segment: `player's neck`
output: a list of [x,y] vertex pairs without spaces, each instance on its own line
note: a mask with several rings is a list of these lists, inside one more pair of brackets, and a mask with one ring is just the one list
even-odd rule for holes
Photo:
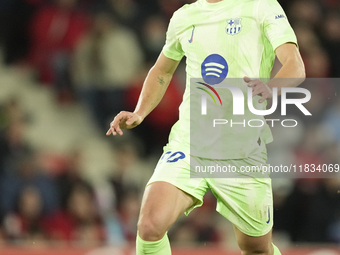
[[209,3],[216,3],[224,0],[205,0]]

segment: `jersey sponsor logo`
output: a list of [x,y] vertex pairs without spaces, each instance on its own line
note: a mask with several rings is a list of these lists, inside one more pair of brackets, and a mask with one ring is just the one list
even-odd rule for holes
[[172,154],[172,151],[169,151],[165,153],[164,152],[163,156],[162,156],[160,161],[162,161],[166,160],[165,162],[169,163],[173,163],[179,161],[177,160],[184,159],[186,157],[184,153],[180,151],[174,152]]
[[192,37],[188,40],[190,44],[191,43],[193,42],[193,38],[195,29],[195,25],[193,25],[191,36]]
[[227,77],[228,73],[228,66],[227,62],[221,55],[217,54],[211,54],[202,62],[201,67],[201,73],[202,77],[206,84],[213,85],[220,83]]
[[277,15],[276,14],[275,19],[279,19],[286,18],[284,14],[279,14],[281,15]]
[[226,32],[228,35],[232,35],[232,36],[237,34],[241,32],[242,26],[241,22],[241,18],[234,18],[236,19],[231,19],[227,20]]

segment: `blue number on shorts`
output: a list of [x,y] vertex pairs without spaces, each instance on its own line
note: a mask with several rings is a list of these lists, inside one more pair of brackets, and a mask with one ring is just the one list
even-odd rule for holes
[[179,151],[175,152],[167,159],[168,164],[169,163],[177,162],[180,159],[184,159],[186,157],[184,153]]
[[166,155],[171,154],[171,151],[167,151],[169,152],[164,153],[162,157],[161,156],[161,160],[163,160],[165,156],[168,156]]

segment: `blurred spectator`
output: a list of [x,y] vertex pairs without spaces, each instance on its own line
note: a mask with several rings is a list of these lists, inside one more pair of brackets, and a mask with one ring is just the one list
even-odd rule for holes
[[128,244],[133,245],[135,241],[136,237],[137,229],[137,223],[139,214],[141,197],[141,192],[135,188],[130,186],[129,188],[125,187],[124,192],[118,195],[122,199],[118,209],[112,207],[112,211],[104,216],[104,221],[107,234],[107,240],[110,245],[121,246]]
[[62,208],[66,209],[67,205],[67,201],[69,194],[74,188],[74,186],[76,186],[82,183],[85,185],[90,186],[90,185],[82,176],[82,155],[80,149],[75,149],[70,155],[67,166],[66,167],[63,172],[56,176],[56,181],[59,197],[60,195],[61,204]]
[[[326,163],[333,164],[333,165],[340,164],[340,144],[335,141],[333,142],[331,142],[326,145],[322,153],[322,157]],[[337,176],[334,176],[334,178],[337,178]],[[336,171],[335,169],[334,171]]]
[[329,10],[335,9],[340,7],[340,2],[337,0],[322,0],[322,1]]
[[291,1],[291,4],[288,10],[288,11],[290,15],[289,20],[294,23],[296,22],[300,22],[308,24],[315,28],[321,24],[322,18],[322,10],[320,2],[312,0],[298,0],[296,1]]
[[9,124],[1,134],[0,132],[0,175],[6,172],[13,172],[15,167],[16,162],[27,154],[30,153],[31,149],[27,142],[25,141],[24,136],[24,126],[25,124],[21,121],[17,121]]
[[3,127],[12,123],[19,122],[23,122],[23,123],[28,120],[28,114],[24,111],[20,101],[19,98],[17,98],[13,96],[3,105],[3,110],[1,114],[1,117],[2,121],[0,121],[0,130],[2,126]]
[[276,178],[272,180],[273,192],[273,201],[275,220],[275,234],[279,233],[284,235],[288,235],[289,233],[288,234],[289,227],[287,227],[287,223],[289,223],[290,212],[286,210],[288,210],[287,205],[287,201],[293,190],[295,182],[295,180],[286,178]]
[[331,70],[331,63],[328,56],[327,52],[323,49],[319,38],[310,25],[311,24],[299,23],[297,24],[294,29],[297,36],[302,57],[305,63],[306,70],[306,74],[308,78],[324,78],[329,77]]
[[167,23],[164,18],[164,17],[157,15],[153,15],[155,16],[148,17],[145,22],[143,26],[142,33],[142,40],[143,46],[145,49],[147,57],[149,61],[154,63],[158,57],[164,45],[167,27]]
[[331,63],[331,73],[332,77],[340,77],[340,46],[339,48],[340,42],[340,11],[336,12],[332,12],[328,14],[324,22],[324,29],[322,29],[324,41],[325,48],[327,51],[330,57]]
[[[322,132],[318,126],[313,126],[315,127],[307,127],[304,134],[298,147],[295,151],[295,163],[296,165],[307,164],[313,164],[318,165],[323,163],[323,159],[321,157],[321,150],[323,146],[322,141],[323,137],[322,136]],[[304,176],[299,176],[302,177]]]
[[326,236],[328,241],[340,244],[340,211],[339,200],[338,195],[339,197],[340,179],[338,178],[333,178],[331,179],[327,179],[323,182],[325,182],[326,190],[327,190],[330,197],[328,198],[330,203],[334,203],[333,204],[332,208],[331,215],[327,216],[329,217],[329,221],[328,221],[326,226],[327,228],[327,232]]
[[0,181],[1,210],[4,214],[15,211],[16,202],[19,195],[23,189],[28,186],[32,186],[36,188],[40,193],[42,197],[43,203],[43,212],[47,213],[51,212],[58,207],[58,196],[52,179],[47,175],[42,170],[38,168],[34,152],[30,152],[23,155],[16,159],[16,167],[9,172],[5,174],[3,178]]
[[77,246],[95,246],[103,243],[106,237],[102,221],[97,212],[95,198],[93,188],[87,184],[83,183],[79,183],[74,185],[70,191],[67,198],[67,207],[56,212],[45,220],[45,226],[44,226],[49,237],[53,240],[66,241],[70,244],[73,244]]
[[8,20],[9,12],[10,9],[13,4],[13,0],[4,0],[0,2],[0,46],[2,45],[5,38],[5,35],[7,35],[8,31],[6,24],[6,20]]
[[311,51],[307,54],[304,57],[306,69],[306,73],[307,77],[312,78],[325,78],[329,77],[330,73],[330,62],[327,53],[321,48],[315,48],[317,49]]
[[149,177],[151,177],[147,175],[151,172],[145,172],[145,167],[140,158],[140,149],[138,143],[123,141],[117,145],[115,152],[115,163],[116,167],[112,170],[112,176],[109,181],[113,189],[116,196],[116,208],[118,212],[120,211],[122,206],[124,202],[124,198],[125,194],[132,190],[136,190],[137,193],[141,194],[144,188]]
[[134,140],[132,141],[124,139],[116,144],[114,156],[115,160],[115,167],[112,171],[112,177],[108,179],[109,182],[115,195],[115,205],[109,212],[104,215],[104,220],[107,231],[109,244],[119,245],[120,246],[128,243],[135,242],[137,227],[137,223],[139,212],[141,196],[148,179],[151,175],[151,169],[145,166],[145,164],[140,157],[141,149],[139,144]]
[[94,118],[102,129],[106,129],[108,124],[113,117],[124,108],[124,99],[123,95],[130,81],[141,67],[142,59],[142,53],[135,36],[131,31],[115,22],[107,13],[100,13],[95,15],[91,30],[81,41],[77,46],[75,54],[73,70],[73,79],[77,89],[81,97],[90,108]]
[[140,20],[140,14],[141,16],[140,9],[140,5],[138,1],[128,0],[123,1],[119,0],[108,0],[108,1],[113,12],[113,13],[119,22],[120,23],[125,26],[138,30],[138,28]]
[[46,237],[43,228],[43,203],[40,191],[33,186],[28,186],[22,190],[17,200],[18,203],[16,211],[7,215],[4,220],[4,225],[7,237],[22,244],[24,242],[36,242],[41,245],[47,242]]
[[3,40],[4,56],[4,60],[6,64],[14,64],[26,58],[29,51],[30,43],[30,36],[28,28],[28,24],[30,23],[32,17],[41,4],[42,4],[47,0],[2,0],[0,4],[0,46]]
[[37,69],[40,81],[46,83],[53,83],[58,92],[59,99],[63,102],[71,99],[71,81],[69,75],[69,59],[72,52],[79,39],[86,30],[88,25],[87,16],[76,8],[76,4],[77,0],[55,0],[55,4],[51,5],[46,5],[40,8],[34,16],[32,22],[30,30],[31,39],[32,43],[30,55],[30,61]]
[[127,244],[127,239],[125,233],[123,229],[122,223],[117,213],[113,208],[112,211],[105,214],[103,218],[103,223],[104,221],[105,228],[107,235],[107,242],[109,245],[121,247]]
[[334,226],[333,220],[335,215],[333,214],[339,212],[338,191],[340,187],[339,183],[339,179],[330,178],[321,180],[319,182],[315,182],[308,180],[297,180],[293,191],[286,201],[285,209],[286,216],[284,224],[284,228],[289,232],[292,242],[318,242],[318,243],[331,241],[327,232],[330,229]]
[[184,1],[182,0],[170,0],[172,1],[164,0],[158,0],[159,10],[162,14],[164,16],[169,20],[172,16],[174,12],[180,8],[183,4]]
[[332,136],[337,142],[339,145],[340,143],[340,102],[338,99],[332,106],[328,108],[324,115],[324,123],[326,128],[326,132],[329,132]]
[[127,242],[131,243],[129,244],[134,244],[135,240],[136,240],[137,226],[138,219],[140,207],[141,196],[141,192],[136,189],[130,188],[123,194],[121,194],[122,198],[122,202],[119,209],[118,213],[121,226],[124,236]]
[[300,117],[305,126],[309,126],[318,124],[323,120],[325,111],[329,102],[329,98],[334,94],[334,89],[328,81],[328,79],[309,79],[301,86],[309,90],[312,96],[312,99],[304,104],[304,105],[312,115],[310,116],[306,116],[295,106],[288,106],[294,114]]

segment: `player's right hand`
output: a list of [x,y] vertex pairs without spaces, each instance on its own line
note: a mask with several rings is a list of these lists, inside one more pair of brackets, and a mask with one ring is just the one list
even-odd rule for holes
[[131,129],[139,125],[143,120],[142,116],[141,116],[136,113],[122,111],[118,114],[117,114],[113,121],[110,123],[110,127],[106,134],[108,136],[111,134],[115,136],[117,133],[121,135],[123,135],[122,129]]

